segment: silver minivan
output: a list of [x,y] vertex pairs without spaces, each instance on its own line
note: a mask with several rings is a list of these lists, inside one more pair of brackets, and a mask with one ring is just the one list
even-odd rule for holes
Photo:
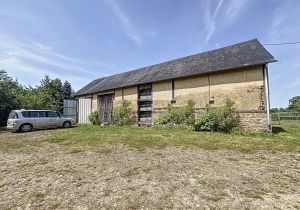
[[10,112],[7,122],[7,124],[6,128],[9,130],[17,130],[25,132],[27,132],[33,129],[53,128],[62,127],[68,128],[76,124],[75,120],[72,118],[64,115],[56,111],[48,110],[27,110],[21,109],[23,110],[14,110]]

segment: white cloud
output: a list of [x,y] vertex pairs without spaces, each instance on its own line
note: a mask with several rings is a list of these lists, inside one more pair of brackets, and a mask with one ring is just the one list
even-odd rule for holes
[[228,7],[226,11],[226,15],[228,19],[229,17],[231,20],[236,18],[236,16],[237,16],[242,12],[243,8],[244,7],[245,7],[248,0],[231,0]]
[[52,47],[50,46],[48,46],[40,44],[37,43],[37,45],[40,49],[48,51],[51,51],[52,49]]
[[115,1],[111,0],[106,0],[107,4],[112,10],[113,12],[117,17],[121,24],[120,29],[131,39],[139,46],[141,46],[142,42],[142,38],[140,34],[134,29],[134,27],[131,22],[130,18],[123,12],[119,6]]
[[226,1],[226,4],[223,3],[223,0],[219,0],[219,1],[215,8],[211,10],[211,4],[209,4],[213,1],[207,1],[203,19],[205,27],[206,33],[205,39],[206,45],[208,42],[214,34],[216,30],[216,28],[227,28],[231,25],[236,21],[239,20],[239,15],[241,15],[244,11],[244,10],[248,8],[249,4],[249,0],[236,0]]
[[205,28],[207,33],[206,35],[205,42],[207,43],[213,34],[214,34],[216,26],[216,18],[219,12],[219,10],[223,2],[223,0],[220,0],[215,10],[214,11],[213,15],[211,14],[210,7],[210,1],[208,1],[206,5],[207,5],[205,12],[204,20]]

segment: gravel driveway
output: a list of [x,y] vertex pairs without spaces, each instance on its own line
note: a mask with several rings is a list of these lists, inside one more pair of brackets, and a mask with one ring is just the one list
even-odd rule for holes
[[51,144],[42,140],[57,130],[46,130],[22,134],[10,133],[0,133],[0,142],[2,146],[9,141],[19,141],[20,137],[27,139],[21,148],[5,149],[0,149],[0,210],[9,209],[163,209],[300,209],[300,154],[290,153],[260,151],[253,154],[245,154],[240,152],[228,150],[205,150],[197,148],[167,147],[163,149],[147,149],[143,151],[139,151],[120,144],[111,144],[103,145],[104,149],[97,152],[89,150],[70,151],[57,144]]

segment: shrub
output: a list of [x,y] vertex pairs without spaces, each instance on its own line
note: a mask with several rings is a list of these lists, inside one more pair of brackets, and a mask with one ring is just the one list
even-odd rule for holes
[[126,100],[123,100],[121,103],[121,105],[114,108],[113,113],[113,124],[119,126],[127,125],[131,125],[135,124],[137,119],[136,118],[136,114],[135,116],[132,112],[132,109],[130,108],[131,102]]
[[98,111],[96,110],[92,112],[91,112],[89,116],[88,115],[88,120],[94,125],[99,125],[99,118]]
[[238,115],[234,112],[235,110],[233,107],[234,103],[235,102],[231,100],[226,98],[225,105],[220,107],[215,108],[208,105],[205,113],[201,116],[195,120],[195,122],[194,127],[196,131],[216,131],[227,132],[231,132],[239,127],[239,119]]
[[168,112],[162,116],[153,120],[155,125],[172,124],[182,125],[180,124],[189,125],[195,124],[194,123],[195,118],[194,115],[194,108],[195,102],[192,100],[188,100],[187,103],[187,105],[182,107],[176,107],[170,104],[168,106]]

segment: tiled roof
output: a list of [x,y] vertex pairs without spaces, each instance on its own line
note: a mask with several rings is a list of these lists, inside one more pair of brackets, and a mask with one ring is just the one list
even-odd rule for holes
[[145,67],[95,80],[90,83],[75,93],[76,96],[124,87],[153,82],[190,76],[215,72],[222,71],[249,66],[264,64],[276,61],[272,55],[263,47],[257,39],[253,39],[248,41],[243,42],[229,46],[209,51],[181,58],[146,67]]

